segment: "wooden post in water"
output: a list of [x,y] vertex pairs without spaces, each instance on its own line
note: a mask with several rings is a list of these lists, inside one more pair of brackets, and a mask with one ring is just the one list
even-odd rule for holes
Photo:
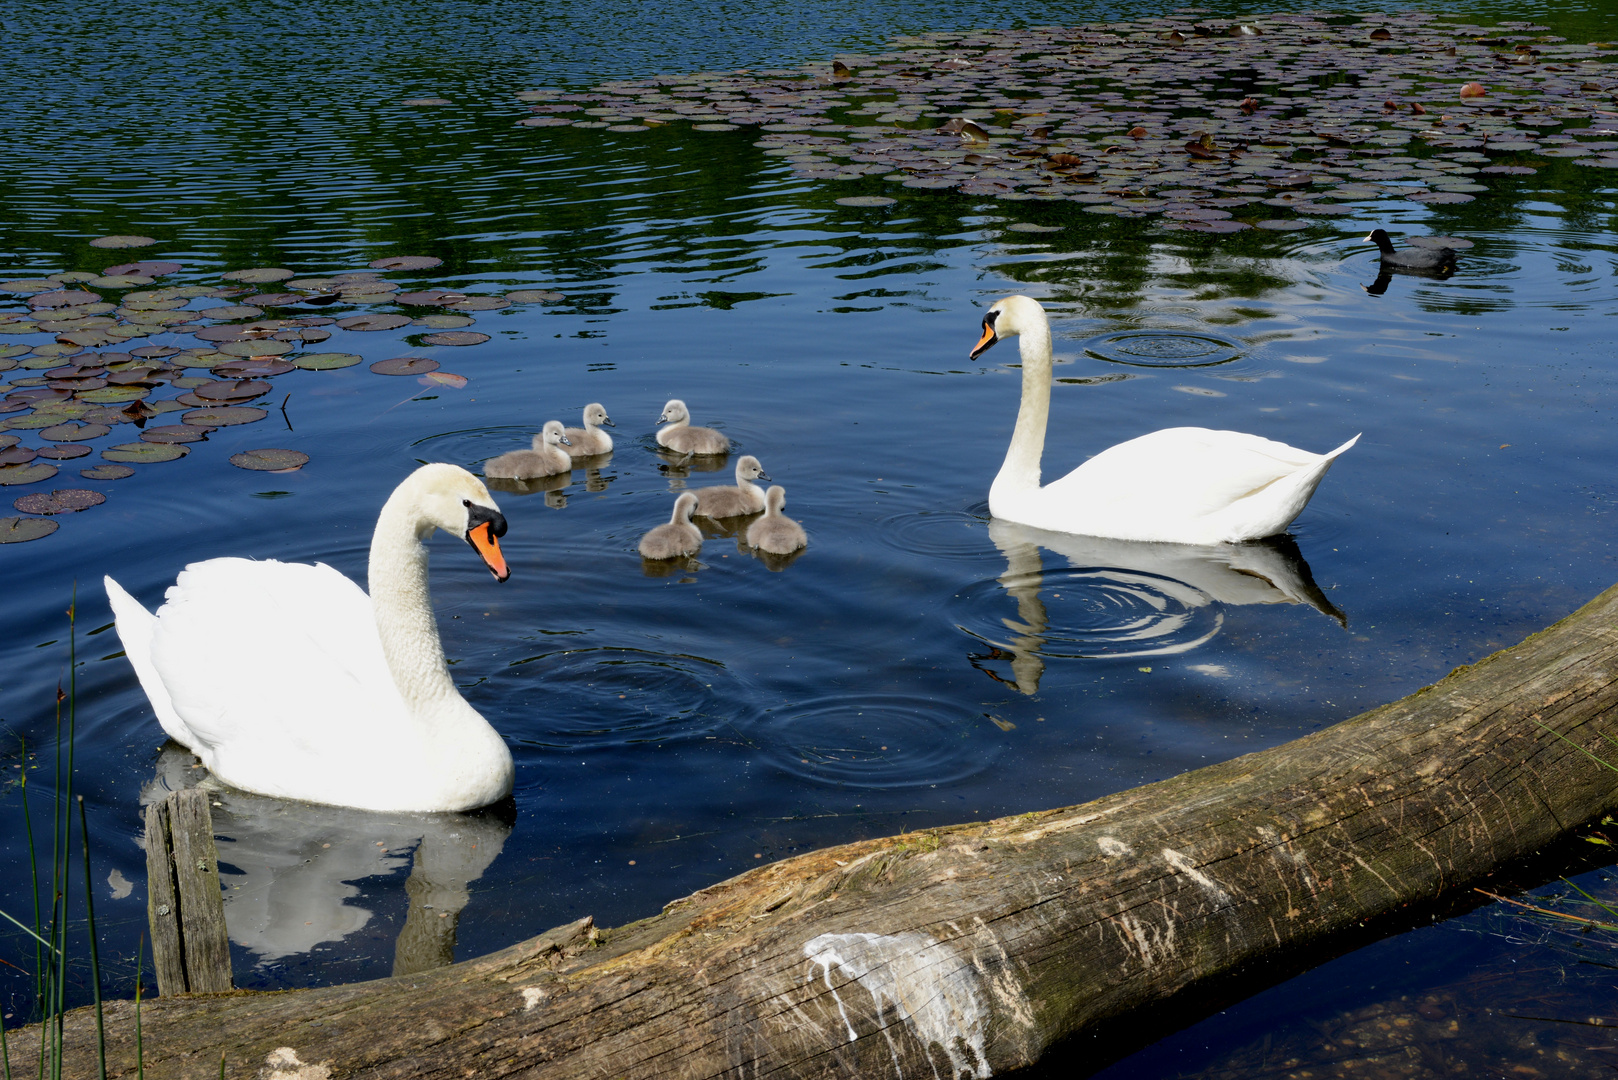
[[220,993],[234,989],[208,794],[200,789],[177,791],[147,807],[145,820],[148,880],[148,913],[158,985],[160,995]]

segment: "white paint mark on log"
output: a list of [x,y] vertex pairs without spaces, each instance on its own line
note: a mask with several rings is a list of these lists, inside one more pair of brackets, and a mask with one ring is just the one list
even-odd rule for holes
[[1231,896],[1211,877],[1201,870],[1185,855],[1172,849],[1163,849],[1162,856],[1171,867],[1191,879],[1212,899],[1220,905],[1229,905],[1233,903]]
[[1097,839],[1098,846],[1104,854],[1111,857],[1128,856],[1134,854],[1133,849],[1127,844],[1111,836],[1102,836]]
[[978,1078],[991,1076],[985,1049],[985,1031],[989,1017],[980,992],[980,978],[975,968],[950,947],[922,933],[908,932],[895,935],[860,933],[818,935],[804,945],[804,955],[820,968],[838,1006],[851,1043],[859,1038],[832,978],[833,966],[864,988],[874,999],[879,1013],[890,1005],[903,1021],[907,1022],[924,1044],[938,1044],[949,1058],[956,1077],[965,1069]]
[[524,1005],[524,1011],[531,1010],[541,1001],[548,996],[545,990],[535,987],[521,988]]
[[329,1080],[331,1071],[327,1063],[312,1064],[302,1062],[294,1048],[282,1047],[271,1052],[266,1058],[264,1067],[259,1070],[259,1080]]

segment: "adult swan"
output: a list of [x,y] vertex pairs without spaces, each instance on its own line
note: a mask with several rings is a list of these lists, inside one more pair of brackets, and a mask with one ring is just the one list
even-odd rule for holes
[[196,754],[220,782],[266,795],[387,812],[467,810],[498,801],[513,790],[514,761],[501,736],[461,697],[449,675],[428,594],[426,539],[436,527],[470,543],[501,582],[510,575],[496,539],[506,531],[505,520],[482,483],[458,466],[429,463],[400,483],[381,510],[368,559],[371,596],[329,566],[220,558],[187,565],[155,617],[108,576],[104,581],[125,650],[165,732]]
[[1051,337],[1046,314],[1038,301],[1017,294],[995,302],[983,319],[983,335],[970,354],[974,360],[1005,337],[1019,336],[1022,365],[1022,398],[1010,447],[990,490],[989,507],[992,516],[1046,530],[1131,540],[1200,544],[1243,541],[1282,533],[1302,510],[1335,458],[1354,445],[1359,435],[1327,454],[1319,455],[1249,434],[1188,427],[1164,429],[1115,445],[1049,485],[1040,485],[1040,463],[1046,435],[1052,377]]

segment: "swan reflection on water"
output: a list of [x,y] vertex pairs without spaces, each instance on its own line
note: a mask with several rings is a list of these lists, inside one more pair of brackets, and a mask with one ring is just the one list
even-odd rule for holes
[[[1288,535],[1241,543],[1202,546],[1127,541],[1051,532],[992,518],[989,535],[1007,561],[1007,572],[995,581],[961,593],[972,606],[983,609],[973,625],[961,627],[993,647],[992,653],[971,657],[978,669],[1028,695],[1037,693],[1047,659],[1055,657],[1144,657],[1186,653],[1210,641],[1222,629],[1224,605],[1306,604],[1346,626],[1346,617],[1317,586],[1294,540]],[[1008,593],[1016,600],[1017,619],[993,617],[999,593]],[[1070,609],[1078,608],[1079,620],[1067,617],[1056,627],[1044,595]],[[1043,547],[1066,559],[1072,570],[1046,569],[1040,556]],[[984,665],[988,659],[1008,660],[1013,677],[1007,680]]]
[[364,879],[410,869],[404,886],[408,899],[407,916],[396,943],[392,974],[409,974],[453,963],[459,916],[470,900],[470,887],[499,856],[515,822],[512,800],[469,814],[381,813],[277,799],[211,785],[190,751],[171,741],[160,752],[155,777],[142,788],[141,805],[159,801],[171,791],[198,786],[212,787],[212,813],[229,940],[255,954],[260,965],[311,951],[321,944],[338,942],[368,925],[375,912],[354,903]]

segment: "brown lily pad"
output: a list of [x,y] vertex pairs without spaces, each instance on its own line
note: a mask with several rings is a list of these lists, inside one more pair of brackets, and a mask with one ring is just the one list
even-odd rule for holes
[[222,406],[196,409],[185,412],[182,418],[184,423],[196,426],[214,427],[233,426],[255,422],[263,419],[268,415],[267,411],[261,408],[246,406]]
[[108,463],[99,465],[86,469],[80,470],[81,477],[94,480],[114,480],[126,478],[135,474],[134,469],[126,465]]
[[466,315],[434,314],[412,320],[412,325],[424,327],[435,330],[457,329],[473,325],[477,322],[473,317]]
[[892,205],[898,201],[894,198],[883,196],[849,196],[836,199],[835,202],[839,205],[850,207],[882,207]]
[[280,472],[299,468],[310,460],[307,454],[299,451],[279,448],[265,448],[245,451],[231,456],[229,460],[233,465],[246,470]]
[[436,267],[442,264],[442,260],[434,257],[426,256],[395,256],[375,260],[367,264],[374,269],[388,271],[411,271],[428,269]]
[[62,489],[46,493],[34,493],[20,497],[14,501],[14,508],[23,513],[41,515],[49,515],[78,512],[107,501],[105,495],[95,491],[84,489]]
[[447,306],[455,310],[468,311],[498,310],[510,306],[511,301],[504,297],[482,296],[469,296],[462,300]]
[[268,377],[286,373],[296,369],[292,362],[273,356],[262,356],[243,359],[215,365],[211,370],[214,375],[220,378],[229,378],[236,379],[258,377]]
[[58,470],[56,466],[35,461],[27,464],[8,465],[0,466],[0,486],[13,486],[41,482],[55,476]]
[[567,299],[563,293],[547,290],[530,290],[515,290],[506,294],[507,299],[517,303],[553,303]]
[[26,464],[34,460],[38,455],[38,451],[33,448],[17,445],[12,445],[0,450],[0,466],[4,466]]
[[421,357],[400,357],[376,362],[370,365],[370,371],[384,375],[397,376],[420,375],[435,371],[440,367],[439,362],[433,359]]
[[104,249],[124,249],[151,246],[157,244],[157,240],[149,237],[134,235],[109,235],[90,240],[88,246]]
[[216,401],[229,403],[249,400],[265,394],[272,388],[270,383],[263,380],[241,379],[223,379],[211,381],[194,389],[192,393],[198,398],[206,402]]
[[345,330],[370,332],[390,330],[409,325],[410,319],[406,316],[394,313],[380,313],[354,316],[338,320],[336,325]]
[[433,386],[447,386],[453,388],[464,388],[468,383],[468,379],[464,376],[457,374],[440,371],[435,371],[422,376],[417,380],[424,385]]
[[472,331],[445,331],[427,334],[421,339],[424,344],[447,346],[468,346],[482,343],[491,339],[489,335]]
[[307,370],[332,370],[350,367],[361,363],[363,358],[357,354],[337,353],[305,353],[295,358],[292,362],[299,368]]
[[0,519],[0,544],[24,542],[41,538],[55,532],[59,526],[58,522],[49,518],[37,517],[8,517]]
[[246,340],[228,342],[221,344],[218,351],[229,356],[247,358],[285,355],[293,351],[294,345],[287,342],[270,339],[250,339]]
[[148,396],[151,392],[151,387],[136,385],[126,385],[122,386],[112,386],[79,392],[75,395],[78,400],[95,404],[106,404],[135,401]]
[[256,293],[241,298],[244,304],[261,307],[284,307],[297,304],[307,299],[304,295],[299,293],[283,292],[279,293]]
[[289,269],[270,267],[260,267],[228,271],[220,276],[224,279],[249,284],[261,284],[274,283],[288,280],[296,276],[295,272]]
[[444,306],[466,299],[466,294],[448,290],[438,289],[399,293],[393,299],[398,303],[408,306]]
[[175,425],[166,425],[150,428],[141,433],[140,438],[142,442],[171,444],[204,441],[208,432],[215,430],[211,427],[182,423]]
[[134,442],[112,446],[101,451],[101,456],[107,461],[123,463],[155,463],[175,460],[186,455],[189,449],[181,445],[158,443]]
[[1465,203],[1474,201],[1475,197],[1469,194],[1456,192],[1436,191],[1414,193],[1404,197],[1408,200],[1430,205],[1445,205]]
[[98,294],[82,290],[57,290],[36,294],[28,299],[27,304],[31,309],[52,309],[94,303],[102,300]]
[[86,456],[91,453],[93,448],[86,444],[68,443],[59,443],[39,448],[38,455],[43,458],[58,460],[68,460]]
[[180,263],[161,261],[143,261],[116,265],[105,269],[103,275],[112,276],[135,275],[149,277],[158,277],[176,273],[183,268]]

